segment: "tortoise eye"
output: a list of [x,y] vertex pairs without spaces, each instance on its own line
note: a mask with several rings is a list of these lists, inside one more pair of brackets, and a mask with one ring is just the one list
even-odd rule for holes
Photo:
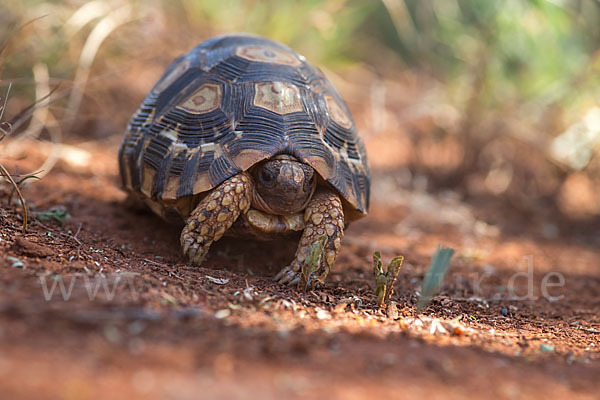
[[303,187],[305,192],[309,192],[311,189],[314,183],[314,174],[307,178],[309,179],[305,179]]
[[275,175],[268,169],[264,168],[260,170],[259,174],[259,178],[260,182],[266,186],[270,186],[274,183],[275,179]]

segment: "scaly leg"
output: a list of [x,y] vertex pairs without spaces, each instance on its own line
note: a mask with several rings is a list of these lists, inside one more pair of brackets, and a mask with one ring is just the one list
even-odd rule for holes
[[192,212],[182,233],[180,240],[184,255],[188,255],[190,260],[193,264],[200,265],[204,259],[212,243],[219,240],[241,214],[247,212],[251,204],[252,194],[252,180],[246,173],[242,172],[230,178],[212,190],[210,194],[205,197]]
[[312,246],[322,237],[326,236],[325,244],[322,259],[321,268],[313,274],[314,278],[306,282],[307,286],[315,287],[318,283],[322,283],[332,268],[337,257],[343,235],[344,223],[344,217],[342,203],[338,195],[330,190],[322,190],[315,193],[307,206],[304,217],[305,227],[293,262],[288,266],[284,268],[275,276],[275,280],[283,284],[294,285],[301,281],[302,269],[311,251]]

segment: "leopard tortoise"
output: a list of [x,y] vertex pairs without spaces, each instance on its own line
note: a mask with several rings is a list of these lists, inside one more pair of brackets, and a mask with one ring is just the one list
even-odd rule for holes
[[[346,104],[321,71],[308,63],[305,58],[284,45],[262,37],[246,35],[228,35],[207,40],[173,62],[156,84],[130,120],[118,156],[122,185],[132,196],[141,199],[156,213],[168,220],[182,216],[186,223],[180,238],[183,251],[194,265],[201,264],[211,245],[225,234],[270,239],[293,234],[300,238],[294,260],[274,277],[281,283],[296,284],[302,280],[309,287],[316,287],[327,276],[337,257],[345,224],[367,214],[369,204],[370,174],[365,149]],[[320,264],[308,281],[301,273],[313,246],[316,242],[324,245]]]

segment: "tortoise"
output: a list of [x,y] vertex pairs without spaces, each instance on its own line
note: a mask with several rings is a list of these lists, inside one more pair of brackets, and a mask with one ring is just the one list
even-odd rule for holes
[[337,257],[345,227],[351,221],[366,215],[369,206],[370,172],[365,149],[347,105],[321,71],[308,63],[305,58],[283,44],[262,37],[242,34],[217,37],[205,41],[173,62],[154,86],[130,120],[118,154],[121,186],[133,196],[144,201],[153,211],[167,220],[182,218],[186,221],[180,237],[181,247],[193,265],[201,265],[212,243],[226,234],[265,240],[293,234],[300,238],[294,261],[276,275],[275,280],[292,285],[300,282],[312,248],[317,242],[323,245],[320,262],[305,285],[316,288],[325,279]]

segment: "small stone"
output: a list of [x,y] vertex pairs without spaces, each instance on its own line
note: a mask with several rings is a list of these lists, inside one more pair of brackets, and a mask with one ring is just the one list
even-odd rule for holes
[[244,188],[244,186],[240,184],[238,184],[237,186],[236,184],[235,192],[238,193],[238,194],[242,192]]
[[[201,214],[196,218],[198,222],[200,222],[205,221],[207,217],[203,214]],[[193,229],[193,226],[190,226],[189,229]]]
[[334,312],[337,313],[344,312],[346,309],[348,305],[352,303],[352,300],[350,299],[342,299],[334,308]]
[[214,210],[217,206],[217,203],[213,200],[212,200],[207,204],[206,209],[206,210],[210,211]]
[[500,311],[503,316],[507,316],[508,314],[508,310],[506,308],[502,308]]
[[331,317],[330,313],[325,310],[321,309],[318,309],[317,314],[317,318],[322,320],[327,319],[331,319]]
[[540,346],[540,351],[543,352],[554,352],[555,348],[552,344],[541,343]]
[[231,315],[231,311],[228,309],[221,309],[223,310],[219,310],[214,314],[215,318],[219,319],[223,319],[228,317]]
[[390,301],[386,309],[386,315],[390,318],[395,320],[399,318],[399,313],[397,307],[397,303],[394,301]]
[[200,231],[200,235],[204,236],[207,235],[210,229],[207,225],[203,225]]

